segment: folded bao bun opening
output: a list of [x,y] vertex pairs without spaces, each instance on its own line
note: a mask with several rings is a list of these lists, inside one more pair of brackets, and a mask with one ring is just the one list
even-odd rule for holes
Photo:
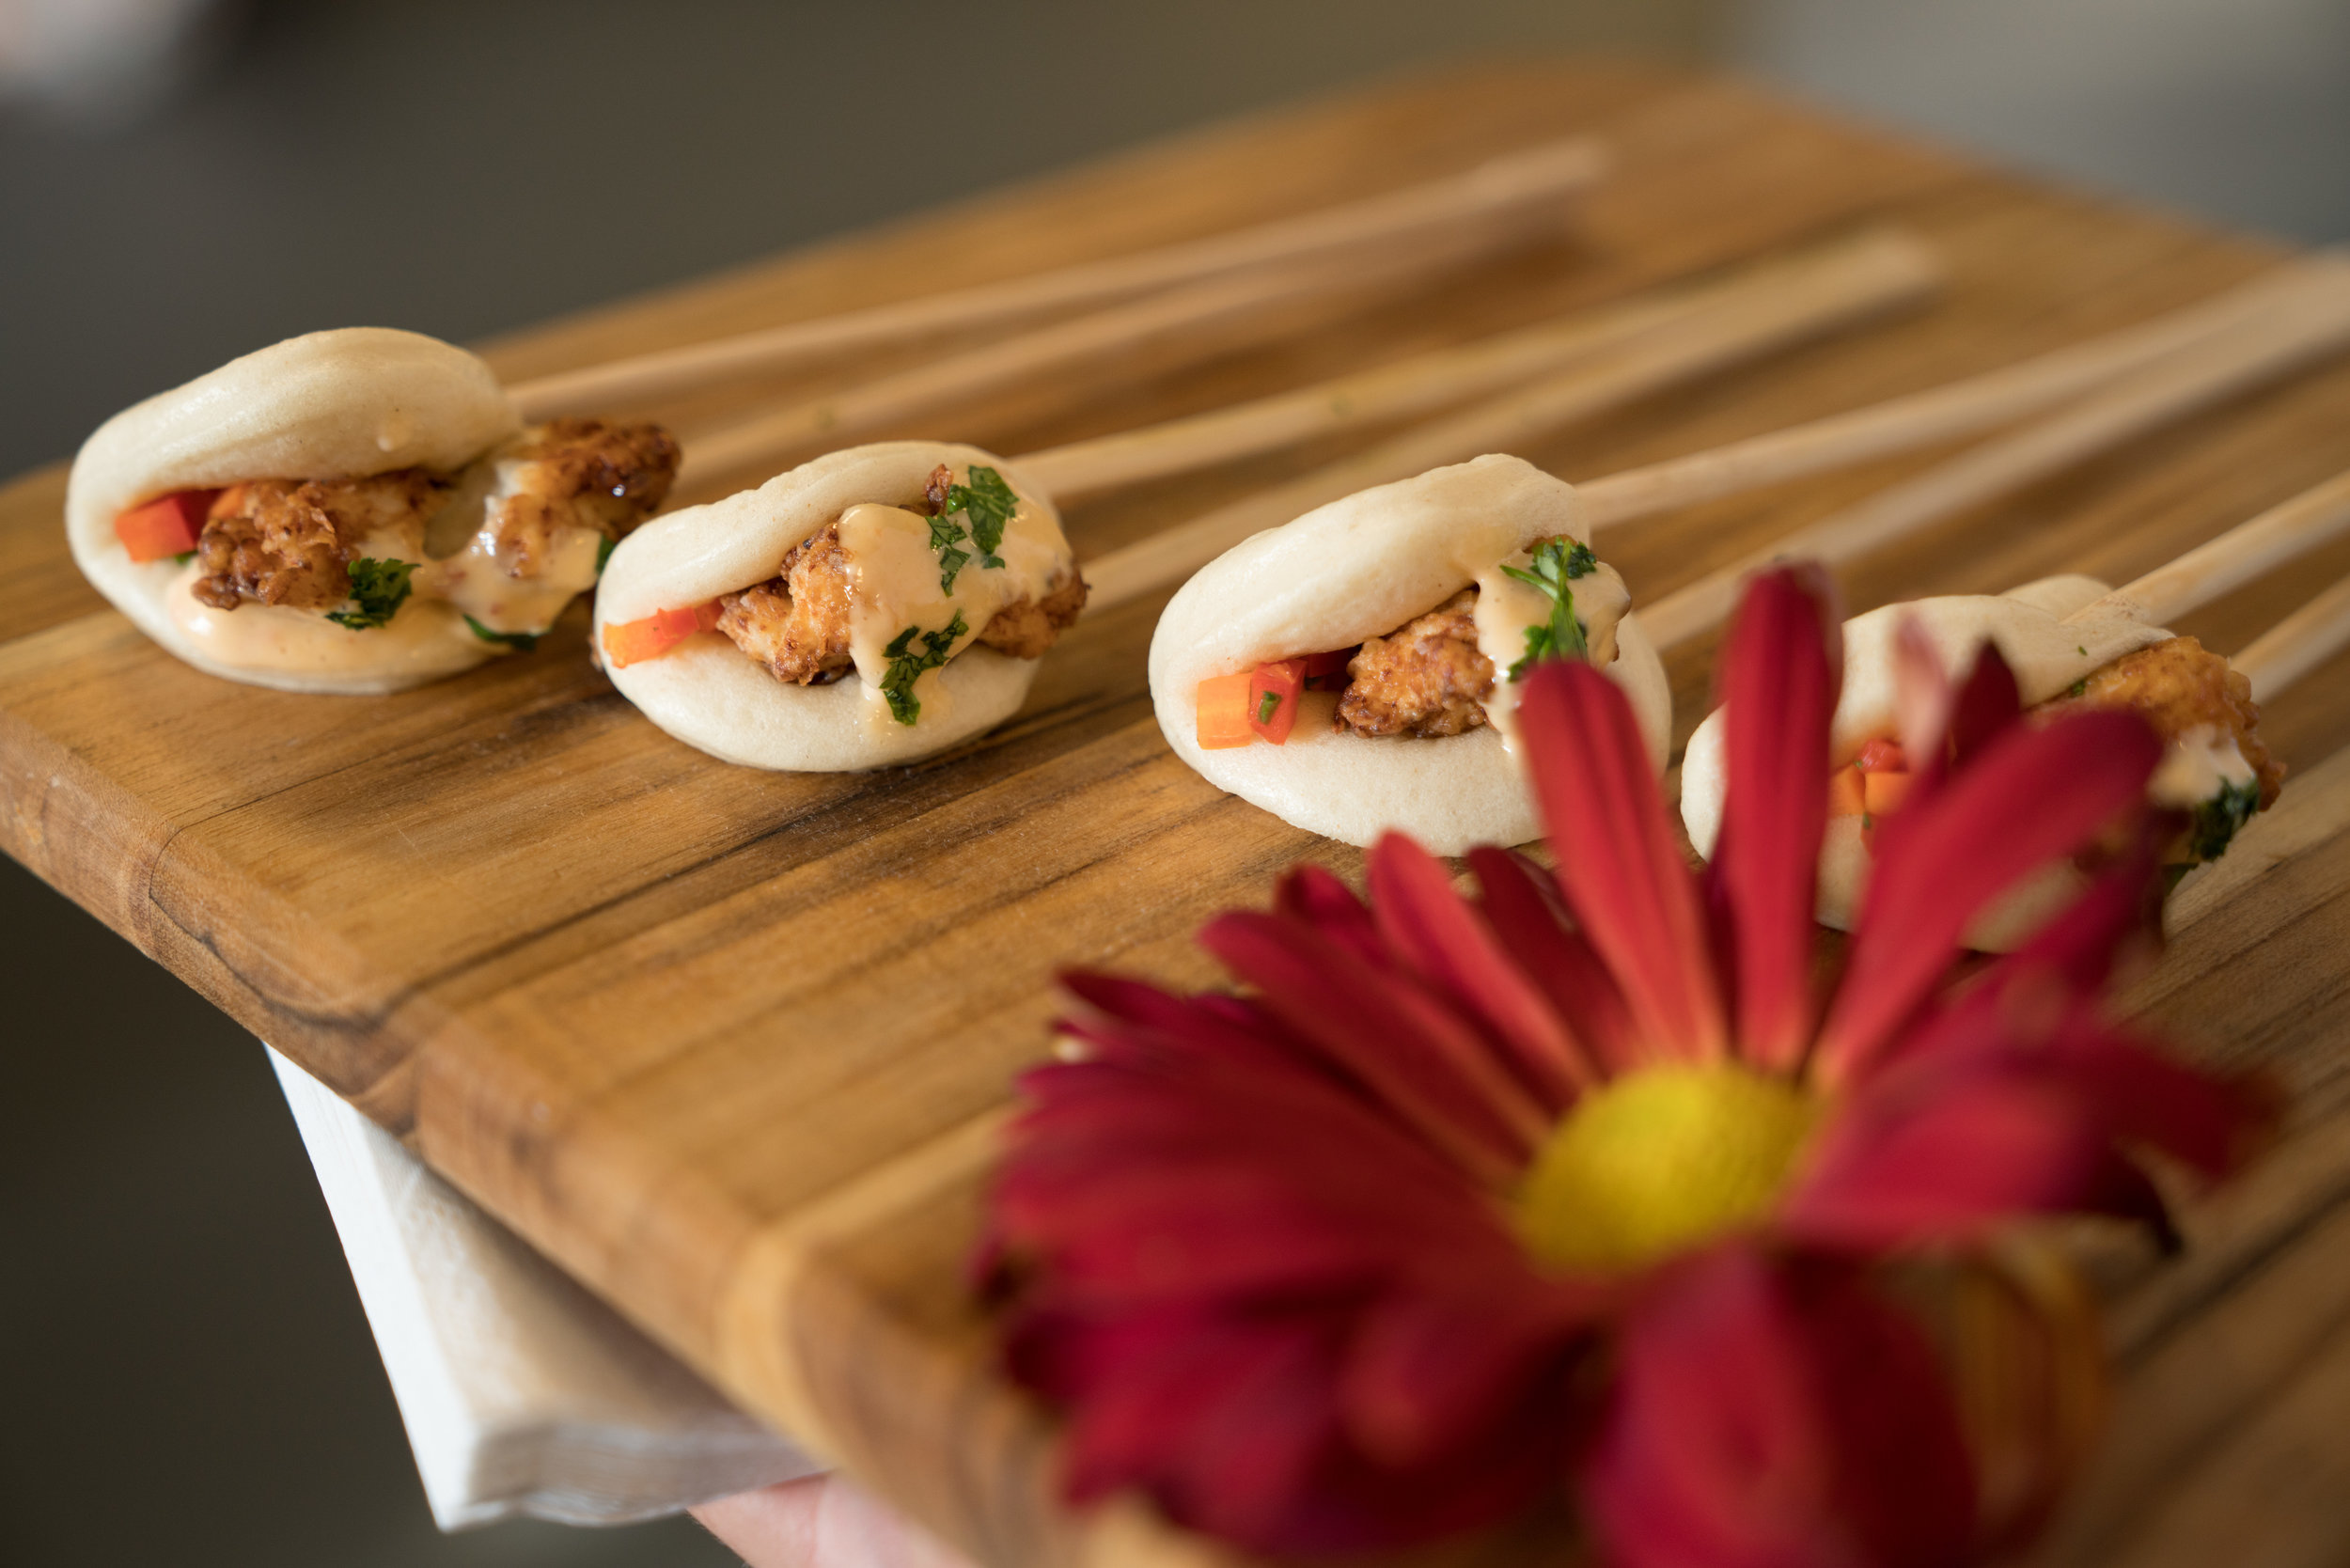
[[217,611],[190,597],[197,567],[169,558],[135,562],[114,528],[118,515],[157,497],[186,490],[222,489],[258,479],[363,478],[415,467],[454,472],[519,431],[521,423],[489,367],[476,356],[429,337],[392,329],[356,328],[313,333],[260,350],[116,415],[85,442],[68,480],[67,526],[72,557],[88,580],[150,638],[197,669],[241,682],[299,692],[367,695],[401,689],[470,668],[496,653],[452,606],[417,598],[404,603],[387,624],[356,632],[310,612],[264,604]]
[[[1904,617],[1914,618],[1930,637],[1951,681],[1963,680],[1985,642],[1996,645],[2014,674],[2025,708],[2055,698],[2109,663],[2170,638],[2169,631],[2117,617],[2067,625],[2062,619],[2106,595],[2108,587],[2092,577],[2068,575],[2038,580],[2001,595],[1945,596],[1886,605],[1844,622],[1844,686],[1831,725],[1830,767],[1850,762],[1870,740],[1898,735],[1894,654],[1896,631]],[[1985,909],[1966,933],[1967,946],[1983,952],[2009,952],[2087,887],[2085,877],[2070,863],[2058,863],[2031,874]],[[1720,832],[1728,781],[1725,709],[1716,709],[1694,731],[1682,761],[1682,812],[1694,848],[1710,860]],[[1817,912],[1820,922],[1839,930],[1852,930],[1872,862],[1858,815],[1830,816],[1821,855]]]
[[[1075,567],[1054,507],[1006,461],[968,445],[901,440],[828,453],[750,491],[659,517],[631,534],[609,557],[597,595],[595,638],[614,684],[647,716],[675,738],[731,763],[776,771],[852,771],[911,761],[957,745],[1010,719],[1025,701],[1040,660],[1012,656],[975,641],[995,607]],[[880,626],[939,631],[949,609],[966,628],[943,664],[920,670],[908,688],[916,716],[901,722],[873,673],[880,657],[859,633],[856,666],[827,684],[781,680],[719,630],[697,630],[658,655],[622,664],[608,655],[607,629],[732,595],[776,578],[789,554],[838,521],[844,549],[864,520],[879,524],[851,570],[856,614]],[[951,593],[942,588],[940,561],[901,510],[921,507],[932,474],[943,465],[962,479],[975,468],[995,470],[1018,504],[1000,540],[1001,569],[984,570],[984,555],[960,566]]]
[[[1520,647],[1529,601],[1547,615],[1547,602],[1500,571],[1541,541],[1565,535],[1578,540],[1574,487],[1513,456],[1490,455],[1349,495],[1242,542],[1188,580],[1162,615],[1151,646],[1150,682],[1159,725],[1177,755],[1212,783],[1306,830],[1361,846],[1398,829],[1438,855],[1457,855],[1479,843],[1521,844],[1541,835],[1529,788],[1512,747],[1514,692],[1504,672]],[[1210,749],[1198,744],[1197,693],[1201,681],[1251,670],[1260,663],[1340,651],[1396,632],[1477,585],[1479,648],[1493,663],[1495,682],[1480,707],[1490,719],[1457,734],[1367,736],[1333,729],[1333,707],[1309,693],[1286,741]],[[1588,629],[1606,673],[1628,695],[1656,771],[1663,772],[1670,733],[1670,694],[1663,668],[1612,569],[1600,565],[1572,586],[1581,615],[1586,592],[1621,618]]]

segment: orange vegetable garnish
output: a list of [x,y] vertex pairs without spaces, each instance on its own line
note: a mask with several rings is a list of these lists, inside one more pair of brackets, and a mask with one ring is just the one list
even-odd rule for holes
[[1883,816],[1898,808],[1905,799],[1914,782],[1914,776],[1904,772],[1872,772],[1862,776],[1866,814],[1872,817]]
[[1284,744],[1295,723],[1308,663],[1303,657],[1260,664],[1251,674],[1246,708],[1249,728],[1274,745]]
[[186,490],[160,496],[117,516],[114,528],[133,562],[148,563],[195,550],[212,502],[221,493],[215,490]]
[[628,622],[606,624],[603,633],[603,646],[607,662],[618,668],[663,654],[696,632],[715,630],[720,609],[715,601],[689,607],[659,611],[650,617]]
[[1847,765],[1834,770],[1830,775],[1828,813],[1831,817],[1862,815],[1867,810],[1863,776],[1854,766]]
[[1257,738],[1257,731],[1250,722],[1249,698],[1253,677],[1252,672],[1242,672],[1200,681],[1196,692],[1196,738],[1202,749],[1222,749],[1247,745]]

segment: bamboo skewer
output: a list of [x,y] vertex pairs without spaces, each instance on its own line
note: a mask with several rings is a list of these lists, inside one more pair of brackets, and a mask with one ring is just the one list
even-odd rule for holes
[[1204,358],[1257,337],[1264,319],[1311,295],[1356,296],[1401,287],[1489,251],[1501,236],[1490,229],[1462,228],[1447,235],[1388,245],[1374,257],[1327,259],[1244,272],[1150,295],[962,352],[769,412],[687,442],[678,487],[706,486],[718,478],[776,472],[786,462],[918,420],[939,409],[1091,362],[1122,358],[1149,346],[1170,347],[1185,360]]
[[2158,360],[2137,379],[2075,405],[2057,417],[1976,448],[1917,478],[1799,530],[1640,608],[1643,627],[1661,648],[1688,640],[1718,625],[1732,606],[1745,577],[1778,557],[1802,555],[1836,566],[2259,384],[2280,378],[2350,343],[2350,265],[2328,259],[2295,268],[2292,285],[2238,328],[2203,338]]
[[2286,500],[2068,616],[2069,622],[2119,617],[2161,626],[2350,530],[2350,472],[2345,472]]
[[1411,416],[1532,380],[1627,342],[1665,321],[1687,314],[1703,304],[1707,291],[1692,290],[1679,299],[1640,299],[1507,333],[1199,415],[1023,454],[1015,460],[1026,480],[1062,503],[1080,496],[1263,452],[1365,425]]
[[509,391],[525,421],[669,396],[726,378],[785,368],[821,356],[1117,301],[1159,289],[1255,270],[1330,259],[1465,227],[1498,225],[1528,231],[1561,215],[1563,205],[1605,173],[1606,159],[1596,142],[1580,137],[1540,145],[1456,173],[1383,195],[1201,239],[1025,276],[650,353],[520,383]]
[[1725,289],[1700,309],[1658,324],[1595,361],[1427,426],[1086,563],[1089,611],[1104,609],[1181,581],[1241,540],[1356,490],[1513,445],[1574,420],[1922,298],[1940,282],[1940,272],[1930,253],[1902,236],[1883,235]]
[[[1588,527],[1597,528],[1835,468],[1964,437],[2014,422],[2144,369],[2188,347],[2236,331],[2307,290],[2312,268],[2295,265],[2262,276],[2207,301],[2132,327],[1941,387],[1584,483],[1578,487],[1578,507]],[[1256,528],[1274,525],[1359,483],[1371,483],[1351,461],[1325,471],[1318,479],[1249,498],[1184,530],[1105,555],[1088,564],[1089,580],[1097,584],[1091,604],[1104,607],[1179,580],[1221,551],[1199,553],[1219,539],[1224,548]],[[1153,439],[1159,427],[1127,438],[1136,445]]]
[[2325,590],[2244,649],[2230,663],[2250,680],[2254,703],[2264,703],[2350,644],[2350,578],[2345,578]]
[[1578,501],[1588,525],[1594,529],[1837,468],[1976,435],[2041,413],[2129,376],[2197,343],[2237,329],[2306,288],[2310,269],[2297,265],[2277,270],[2208,300],[2143,323],[1929,390],[1590,481],[1579,487]]

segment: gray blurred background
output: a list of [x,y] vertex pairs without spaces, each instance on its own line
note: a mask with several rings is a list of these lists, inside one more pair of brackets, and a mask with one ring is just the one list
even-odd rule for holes
[[[0,0],[0,476],[62,458],[109,412],[257,346],[315,327],[374,321],[469,339],[663,284],[1214,118],[1430,63],[1480,54],[1597,47],[1726,62],[1843,108],[2045,173],[2311,243],[2350,237],[2350,0],[869,0],[831,5],[746,0],[263,0],[208,8],[174,0]],[[324,1209],[258,1045],[181,986],[15,866],[0,860],[0,970],[9,981],[0,1170],[0,1563],[702,1564],[734,1560],[683,1520],[600,1533],[514,1524],[447,1539],[434,1533]]]

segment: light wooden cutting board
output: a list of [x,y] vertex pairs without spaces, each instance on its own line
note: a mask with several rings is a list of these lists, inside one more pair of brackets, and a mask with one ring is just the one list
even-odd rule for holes
[[[66,556],[58,467],[0,491],[0,844],[399,1135],[471,1195],[738,1397],[838,1458],[947,1536],[1004,1568],[1179,1557],[1191,1548],[1129,1507],[1075,1519],[1053,1502],[1049,1424],[997,1382],[957,1273],[1010,1074],[1044,1052],[1058,966],[1123,965],[1183,983],[1213,979],[1187,933],[1216,908],[1262,901],[1278,867],[1309,856],[1354,874],[1359,859],[1211,790],[1166,750],[1143,685],[1154,600],[1089,620],[1055,651],[1018,720],[961,754],[854,777],[767,776],[721,766],[641,721],[584,659],[581,614],[531,654],[398,698],[306,699],[209,681],[154,650],[82,583]],[[1881,219],[1908,225],[1942,248],[1955,279],[1942,305],[1570,431],[1522,455],[1584,478],[1931,384],[2174,307],[2273,261],[2274,248],[2007,177],[1825,118],[1734,82],[1644,69],[1554,61],[1421,78],[1191,137],[494,346],[509,377],[1119,251],[1383,189],[1568,131],[1603,134],[1621,161],[1576,244],[1499,262],[1428,296],[1175,374],[1147,362],[960,412],[919,431],[1022,450],[1300,383]],[[2181,1263],[2126,1262],[2109,1282],[2126,1379],[2112,1445],[2050,1547],[2052,1560],[2142,1563],[2341,1562],[2350,1544],[2350,1149],[2340,1071],[2350,1051],[2350,765],[2324,765],[2350,738],[2350,662],[2337,661],[2275,703],[2267,731],[2297,774],[2281,805],[2179,909],[2183,932],[2138,1001],[2203,1052],[2274,1064],[2303,1095],[2294,1136],[2254,1180],[2189,1214],[2197,1245]],[[1872,560],[1845,581],[1856,608],[1918,591],[1993,590],[2059,569],[2124,578],[2350,463],[2350,367],[2242,400]],[[1606,550],[1639,594],[1654,595],[1929,461],[1932,453],[1627,528]],[[1329,447],[1284,455],[1076,509],[1071,535],[1090,555],[1330,457]],[[2350,566],[2341,548],[2217,604],[2185,627],[2229,651]],[[839,381],[854,366],[657,408],[687,435],[764,397]],[[1674,662],[1682,733],[1702,713],[1706,650]],[[1543,1524],[1474,1556],[1540,1557],[1559,1542]]]

